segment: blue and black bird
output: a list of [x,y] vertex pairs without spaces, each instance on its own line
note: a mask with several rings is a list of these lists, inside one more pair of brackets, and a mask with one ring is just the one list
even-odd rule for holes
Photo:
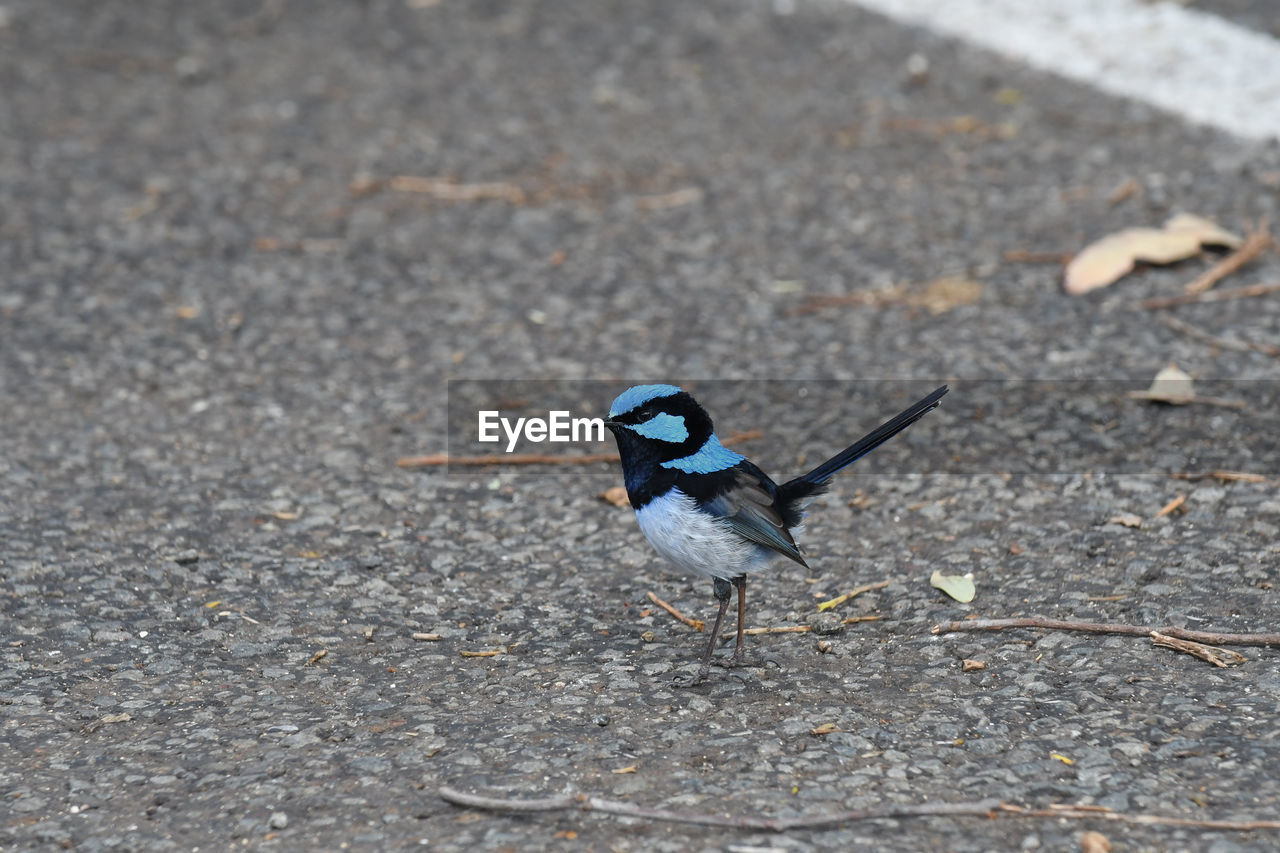
[[747,575],[780,554],[808,567],[794,539],[811,499],[824,492],[831,477],[936,408],[949,388],[942,386],[811,471],[780,485],[743,456],[720,444],[710,417],[691,395],[674,385],[656,384],[631,387],[614,400],[605,424],[613,433],[619,446],[626,490],[641,529],[656,551],[683,571],[711,578],[719,608],[709,643],[697,674],[675,680],[680,687],[700,683],[707,678],[722,621],[735,587],[739,596],[736,648],[725,666],[742,666]]

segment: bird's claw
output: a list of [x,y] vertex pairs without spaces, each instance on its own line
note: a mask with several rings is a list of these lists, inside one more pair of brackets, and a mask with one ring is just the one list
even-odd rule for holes
[[706,681],[709,673],[709,667],[704,663],[696,673],[679,673],[674,676],[671,681],[672,686],[678,688],[687,688],[696,686]]

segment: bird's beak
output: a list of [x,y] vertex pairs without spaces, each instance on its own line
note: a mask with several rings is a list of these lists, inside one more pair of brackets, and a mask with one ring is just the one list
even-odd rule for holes
[[605,427],[611,430],[615,430],[624,426],[624,425],[616,421],[608,419],[605,419],[603,423],[604,423]]

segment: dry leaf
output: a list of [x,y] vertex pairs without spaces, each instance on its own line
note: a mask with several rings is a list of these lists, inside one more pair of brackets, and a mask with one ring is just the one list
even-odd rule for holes
[[1085,832],[1081,835],[1080,844],[1081,853],[1111,853],[1112,849],[1111,843],[1107,837],[1098,831],[1091,830]]
[[1074,760],[1066,756],[1056,752],[1050,752],[1049,756],[1050,758],[1061,762],[1069,766],[1074,764]]
[[611,770],[611,773],[616,774],[631,774],[637,772],[637,764]]
[[599,498],[618,507],[625,507],[629,506],[629,498],[624,486],[613,486],[598,495]]
[[985,670],[985,662],[971,659],[964,659],[962,662],[962,671],[967,672],[981,670]]
[[1177,405],[1187,404],[1196,398],[1191,376],[1182,370],[1175,364],[1171,363],[1157,373],[1151,385],[1141,396],[1145,399]]
[[1143,521],[1141,516],[1131,513],[1123,513],[1109,519],[1107,523],[1120,525],[1132,528],[1141,528]]
[[1181,405],[1193,403],[1210,405],[1234,409],[1243,409],[1247,405],[1245,401],[1208,396],[1197,396],[1192,383],[1192,377],[1173,364],[1158,372],[1151,386],[1147,390],[1127,392],[1130,398],[1174,405]]
[[1243,243],[1243,239],[1237,235],[1227,231],[1211,221],[1193,214],[1179,213],[1165,222],[1164,229],[1171,232],[1194,234],[1202,245],[1237,248]]
[[828,722],[829,723],[824,723],[810,730],[810,735],[819,736],[829,734],[838,731],[836,724]]
[[104,716],[100,718],[100,722],[106,724],[113,724],[131,721],[131,715],[126,712],[122,712],[122,713]]
[[1068,264],[1065,275],[1065,291],[1073,295],[1079,295],[1111,284],[1132,270],[1137,262],[1164,264],[1187,259],[1200,253],[1204,245],[1236,247],[1242,240],[1209,220],[1189,214],[1178,214],[1166,222],[1162,229],[1143,227],[1127,228],[1104,237],[1087,246]]
[[922,293],[912,295],[907,298],[908,304],[925,308],[933,315],[942,314],[961,306],[973,304],[979,301],[983,291],[983,285],[979,282],[961,277],[944,277],[935,280],[926,285]]
[[976,590],[972,577],[955,575],[948,576],[944,575],[939,571],[935,571],[929,580],[932,586],[942,591],[954,599],[962,603],[971,602],[975,596]]

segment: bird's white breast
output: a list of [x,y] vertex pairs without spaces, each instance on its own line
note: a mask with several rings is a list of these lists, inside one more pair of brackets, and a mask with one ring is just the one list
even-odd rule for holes
[[757,568],[767,562],[770,552],[737,535],[723,522],[698,508],[694,500],[678,489],[673,489],[635,511],[637,520],[642,531],[658,553],[684,571],[711,577],[731,578]]

